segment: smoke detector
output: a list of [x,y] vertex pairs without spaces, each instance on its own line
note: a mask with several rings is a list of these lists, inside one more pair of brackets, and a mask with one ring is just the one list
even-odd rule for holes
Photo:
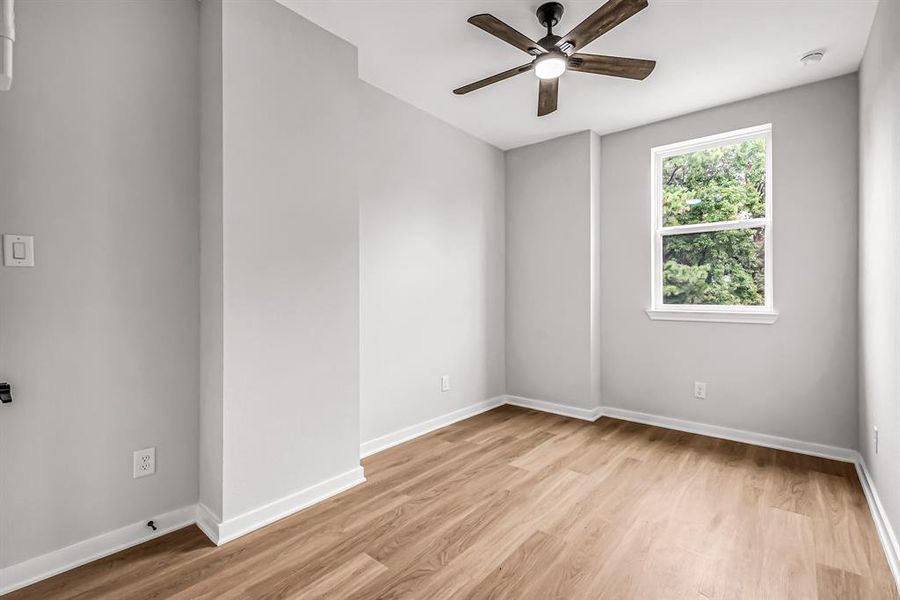
[[815,50],[807,53],[803,55],[800,59],[801,64],[804,66],[808,66],[816,64],[822,61],[824,57],[825,51],[823,50]]

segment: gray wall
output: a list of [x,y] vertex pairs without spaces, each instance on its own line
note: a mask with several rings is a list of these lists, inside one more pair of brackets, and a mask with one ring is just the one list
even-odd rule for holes
[[221,521],[223,498],[223,443],[224,423],[223,419],[224,345],[223,314],[224,307],[223,222],[223,71],[222,56],[223,30],[221,1],[208,0],[201,3],[200,44],[201,159],[200,164],[201,253],[200,310],[200,380],[198,449],[199,471],[199,501]]
[[223,287],[224,493],[222,518],[228,519],[359,467],[359,268],[357,176],[357,49],[275,2],[227,2],[223,5]]
[[[199,259],[198,212],[198,2],[185,0],[169,2],[17,2],[16,75],[12,90],[0,96],[0,232],[35,234],[37,267],[29,269],[0,268],[0,378],[15,385],[15,403],[0,408],[0,568],[196,501],[197,494],[198,298]],[[132,479],[132,451],[157,446],[157,474],[142,479]]]
[[[900,97],[900,3],[892,0],[881,0],[860,71],[860,247],[860,448],[875,483],[882,502],[894,526],[900,524],[900,379]],[[874,453],[873,426],[879,427],[879,451]]]
[[[857,75],[849,75],[602,137],[600,262],[601,284],[602,401],[605,405],[849,448],[857,446],[857,133]],[[775,307],[781,314],[775,325],[759,325],[649,321],[644,311],[650,303],[650,151],[652,147],[770,122],[773,126],[774,276]],[[708,400],[693,400],[693,380],[708,382]]]
[[506,152],[507,206],[507,279],[506,324],[507,394],[589,409],[597,406],[599,357],[594,354],[598,347],[594,333],[596,285],[595,238],[597,192],[593,179],[597,174],[595,163],[600,160],[596,135],[590,132],[583,132]]
[[[504,393],[504,153],[365,83],[360,83],[360,164],[361,356],[361,435],[364,442]],[[440,375],[450,375],[451,391],[440,392]]]

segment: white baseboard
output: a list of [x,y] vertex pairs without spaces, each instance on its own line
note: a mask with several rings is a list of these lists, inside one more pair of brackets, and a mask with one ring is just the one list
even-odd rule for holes
[[506,396],[498,396],[423,422],[407,427],[361,444],[360,449],[361,459],[452,424],[498,407],[506,403]]
[[153,518],[158,528],[155,532],[148,528],[145,521],[134,523],[49,553],[0,569],[0,596],[7,593],[190,525],[196,524],[216,545],[220,545],[326,499],[365,481],[363,467],[359,466],[333,478],[224,522],[207,507],[201,503],[186,506]]
[[55,551],[0,569],[0,595],[4,594],[139,544],[195,523],[196,505],[189,505],[152,518],[157,527],[156,532],[149,528],[145,521],[130,524],[115,530],[90,538]]
[[221,518],[217,515],[202,502],[198,502],[196,506],[195,524],[214,544],[219,545],[219,526],[221,522]]
[[714,425],[695,422],[611,407],[604,407],[601,412],[604,416],[681,431],[771,448],[853,463],[857,461],[858,454],[856,450],[803,441]]
[[203,526],[211,529],[212,534],[201,527],[214,543],[221,545],[290,515],[365,482],[364,470],[361,465],[337,476],[265,505],[219,523],[217,522],[209,523],[207,519],[213,514],[207,509]]
[[506,395],[506,404],[521,407],[578,419],[592,422],[597,420],[602,414],[602,407],[596,407],[592,409],[586,409],[578,407],[540,400],[511,395]]
[[856,463],[856,469],[876,527],[877,532],[883,548],[897,588],[900,589],[900,549],[894,530],[881,502],[869,471],[863,458],[860,454]]
[[365,443],[361,445],[361,456],[365,457],[470,417],[505,404],[541,411],[592,422],[603,416],[724,439],[848,462],[856,462],[858,454],[855,450],[718,426],[610,407],[598,407],[588,409],[520,396],[506,395],[497,397],[398,431]]

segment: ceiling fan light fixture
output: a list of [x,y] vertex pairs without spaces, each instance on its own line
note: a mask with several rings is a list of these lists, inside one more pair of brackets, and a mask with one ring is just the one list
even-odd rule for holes
[[537,77],[541,79],[554,79],[562,75],[567,70],[567,56],[563,53],[559,51],[551,51],[536,58],[534,62],[534,70]]

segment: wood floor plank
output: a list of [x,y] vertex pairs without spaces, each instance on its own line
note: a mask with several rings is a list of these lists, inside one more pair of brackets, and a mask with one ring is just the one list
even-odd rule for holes
[[859,575],[868,574],[868,561],[865,548],[865,533],[854,522],[852,509],[849,500],[852,494],[852,487],[846,478],[821,472],[812,472],[811,477],[816,488],[815,518],[813,522],[815,541],[816,559],[818,563]]
[[[508,489],[500,489],[460,518],[435,533],[405,547],[392,557],[394,569],[353,596],[348,600],[366,600],[372,598],[394,598],[414,594],[421,585],[443,569],[457,556],[464,552],[478,540],[479,534],[487,528],[514,505],[515,498]],[[460,587],[468,584],[470,579],[467,573],[464,580],[452,581],[441,587],[444,593],[451,591],[455,593]]]
[[506,405],[371,456],[364,461],[367,483],[217,548],[192,526],[9,594],[4,600],[148,600],[152,599],[207,600],[298,598],[364,600],[395,598],[438,600],[470,598],[663,600],[832,599],[900,600],[854,468],[848,464],[606,418],[590,423]]
[[467,597],[473,600],[498,600],[506,598],[519,598],[534,597],[534,590],[530,590],[531,579],[544,562],[551,560],[562,548],[562,543],[555,537],[536,530],[493,570],[478,583]]
[[585,518],[577,520],[578,528],[558,530],[551,534],[563,540],[564,548],[535,575],[533,583],[529,587],[529,591],[534,597],[549,600],[560,600],[582,597],[582,593],[594,578],[604,556],[611,548],[611,538],[616,529],[612,524],[602,519]]
[[300,590],[298,595],[305,600],[325,600],[329,598],[347,598],[379,575],[388,570],[387,567],[367,554],[363,553],[354,557],[348,562],[341,564],[334,570]]
[[763,558],[763,576],[758,579],[755,597],[764,598],[815,598],[817,594],[815,549],[812,519],[807,515],[779,508],[769,508],[764,511],[765,519],[763,526],[764,540],[767,550]]
[[817,568],[817,588],[819,600],[863,600],[868,597],[863,578],[857,574],[820,564]]

